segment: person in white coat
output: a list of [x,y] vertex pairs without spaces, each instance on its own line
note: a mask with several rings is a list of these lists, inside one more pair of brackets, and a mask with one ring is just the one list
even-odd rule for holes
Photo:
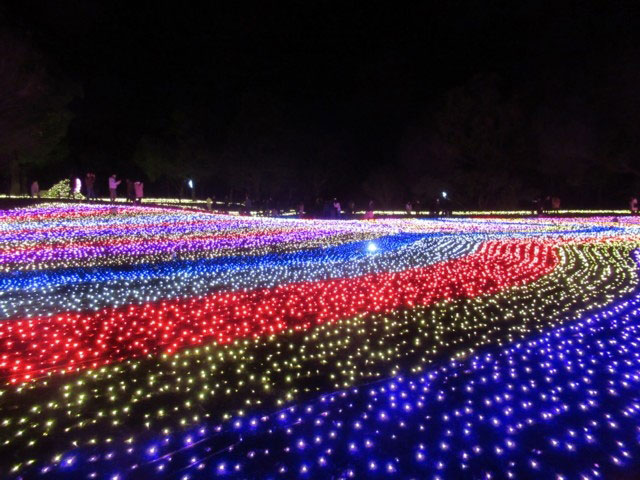
[[115,173],[109,177],[108,182],[109,189],[110,193],[110,198],[111,202],[115,202],[117,191],[117,187],[122,182],[118,180],[117,181]]

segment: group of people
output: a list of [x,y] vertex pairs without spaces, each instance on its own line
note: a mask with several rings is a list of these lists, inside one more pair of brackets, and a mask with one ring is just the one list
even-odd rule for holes
[[351,201],[347,202],[344,209],[337,197],[331,198],[325,198],[317,197],[313,206],[310,212],[304,212],[303,203],[298,206],[298,212],[308,213],[312,216],[318,218],[336,219],[347,218],[352,218],[355,213],[355,202]]
[[419,215],[427,215],[432,217],[451,216],[453,212],[452,202],[446,197],[435,197],[429,205],[428,201],[423,204],[420,200],[414,200],[416,201],[408,200],[405,204],[405,212],[406,216]]
[[[144,186],[143,182],[139,181],[134,182],[129,179],[126,179],[126,198],[129,202],[140,204],[144,195]],[[96,177],[93,172],[88,172],[85,176],[85,182],[86,198],[90,200],[98,199],[95,192],[95,183]],[[118,186],[123,182],[117,178],[116,174],[112,174],[108,179],[108,185],[110,200],[112,202],[116,202]]]
[[[305,203],[301,201],[297,203],[293,207],[297,216],[301,218],[346,219],[360,218],[356,212],[356,203],[351,199],[343,205],[337,197],[317,197],[311,204],[309,208],[305,208]],[[446,216],[452,214],[452,203],[446,196],[442,198],[436,197],[430,205],[423,206],[419,200],[406,202],[405,211],[408,216],[415,215]],[[266,216],[276,216],[290,208],[280,206],[270,197],[254,203],[247,193],[240,209],[241,214],[250,214],[251,210],[256,210]],[[371,199],[367,204],[363,218],[368,219],[374,218],[375,203]]]
[[533,201],[533,206],[532,210],[534,214],[541,215],[546,212],[556,211],[560,209],[561,205],[561,201],[559,197],[555,196],[547,196],[543,198],[537,196]]
[[[144,183],[139,181],[133,182],[126,178],[126,198],[129,202],[140,204],[144,195]],[[95,188],[96,175],[92,172],[86,172],[84,184],[86,197],[89,200],[93,200],[97,199]],[[116,174],[112,174],[108,179],[108,185],[110,201],[115,203],[117,196],[118,187],[123,181],[118,180]],[[76,177],[76,183],[80,186],[80,179]],[[72,193],[73,189],[70,189],[70,196]],[[73,178],[71,184],[73,186]],[[78,191],[79,193],[80,188],[79,186]]]
[[[139,181],[134,182],[127,178],[125,182],[126,186],[126,200],[135,203],[140,204],[144,195],[144,186],[143,182]],[[121,180],[118,180],[116,175],[114,174],[109,177],[108,183],[110,195],[110,201],[115,202],[118,187],[121,183]]]
[[[353,200],[349,201],[344,209],[337,198],[324,198],[318,197],[310,210],[305,210],[304,202],[299,202],[294,209],[299,217],[309,216],[317,218],[337,219],[344,218],[354,218],[355,212],[355,204]],[[432,216],[444,216],[451,215],[452,211],[451,201],[443,194],[442,198],[436,197],[429,208],[424,209],[419,200],[406,202],[405,211],[407,216],[418,215],[425,213]],[[534,214],[540,215],[549,211],[557,211],[560,207],[560,198],[555,196],[534,198],[532,207]],[[144,182],[125,179],[126,200],[140,205],[144,196]],[[87,200],[94,200],[98,199],[95,188],[96,176],[94,172],[87,172],[84,179],[84,189]],[[271,197],[260,203],[259,209],[263,210],[263,215],[277,215],[281,211]],[[108,185],[110,201],[115,203],[117,196],[118,188],[122,181],[118,179],[116,174],[112,174],[108,179]],[[69,197],[72,198],[76,193],[80,193],[83,185],[79,177],[71,176],[69,186]],[[254,206],[250,196],[246,194],[240,213],[249,214]],[[637,215],[639,211],[639,200],[635,196],[630,198],[629,207],[631,214]],[[30,196],[40,199],[40,187],[38,181],[34,180],[30,187]],[[364,218],[373,218],[374,203],[372,199],[368,204]],[[207,199],[207,207],[210,211],[215,201],[215,197]],[[225,206],[230,205],[227,197]]]
[[[144,184],[140,181],[132,181],[126,178],[126,198],[129,202],[140,204],[144,195]],[[87,172],[84,179],[84,187],[85,195],[87,200],[98,200],[95,189],[96,175],[92,172]],[[117,179],[116,173],[108,177],[108,185],[110,201],[115,202],[117,195],[118,186],[123,182]],[[83,187],[82,182],[78,177],[72,175],[69,179],[69,190],[68,194],[69,198],[73,198],[75,194],[80,193]],[[29,190],[32,197],[40,198],[40,189],[38,181],[34,179]]]

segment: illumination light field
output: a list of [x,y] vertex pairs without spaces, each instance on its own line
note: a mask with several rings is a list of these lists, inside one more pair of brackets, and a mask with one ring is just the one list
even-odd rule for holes
[[30,479],[391,478],[576,479],[631,478],[640,466],[640,222],[635,217],[507,218],[394,219],[366,221],[305,220],[231,216],[155,207],[49,204],[0,212],[0,478]]

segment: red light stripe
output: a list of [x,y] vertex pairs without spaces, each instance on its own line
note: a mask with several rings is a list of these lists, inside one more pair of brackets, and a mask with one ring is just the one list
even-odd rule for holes
[[246,292],[223,292],[199,298],[157,302],[103,310],[90,313],[66,313],[48,317],[3,321],[0,325],[0,369],[10,383],[32,380],[50,371],[72,371],[94,367],[150,353],[174,352],[182,348],[214,341],[225,344],[237,338],[274,334],[288,329],[303,330],[325,322],[371,312],[383,312],[402,307],[421,306],[448,299],[495,293],[505,288],[530,282],[552,271],[559,261],[554,247],[558,242],[523,239],[522,240],[486,242],[478,252],[463,258],[411,270],[373,274],[352,278],[290,284]]

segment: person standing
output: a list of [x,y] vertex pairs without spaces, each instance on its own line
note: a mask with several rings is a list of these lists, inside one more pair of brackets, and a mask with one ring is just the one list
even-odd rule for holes
[[373,219],[374,217],[374,206],[375,208],[374,201],[372,200],[370,200],[365,214],[364,219]]
[[335,209],[333,209],[329,200],[326,198],[323,202],[322,218],[332,218],[332,212],[335,213]]
[[30,189],[31,197],[41,198],[40,197],[40,193],[39,184],[37,180],[34,180],[31,185]]
[[248,192],[245,196],[244,206],[244,210],[246,215],[251,215],[251,213],[252,203]]
[[134,184],[135,199],[135,203],[140,204],[141,204],[143,196],[143,183],[137,180]]
[[353,218],[353,216],[355,213],[355,203],[353,200],[349,200],[347,204],[347,209],[346,213],[348,217],[349,218]]
[[439,217],[441,213],[441,201],[439,196],[436,196],[433,203],[433,214],[435,217]]
[[87,172],[85,176],[85,183],[87,195],[87,199],[90,200],[95,199],[94,185],[95,183],[95,176],[96,175],[91,172]]
[[412,205],[411,201],[408,201],[405,205],[405,211],[407,216],[410,217],[412,214]]
[[126,185],[126,202],[131,201],[131,203],[135,203],[135,199],[134,184],[131,180],[127,178],[125,181]]
[[637,197],[632,197],[630,201],[630,206],[631,214],[633,215],[637,215],[638,211],[638,201]]
[[118,180],[117,181],[115,173],[109,177],[108,182],[109,189],[110,193],[110,200],[111,202],[115,202],[117,193],[117,187],[122,182]]

